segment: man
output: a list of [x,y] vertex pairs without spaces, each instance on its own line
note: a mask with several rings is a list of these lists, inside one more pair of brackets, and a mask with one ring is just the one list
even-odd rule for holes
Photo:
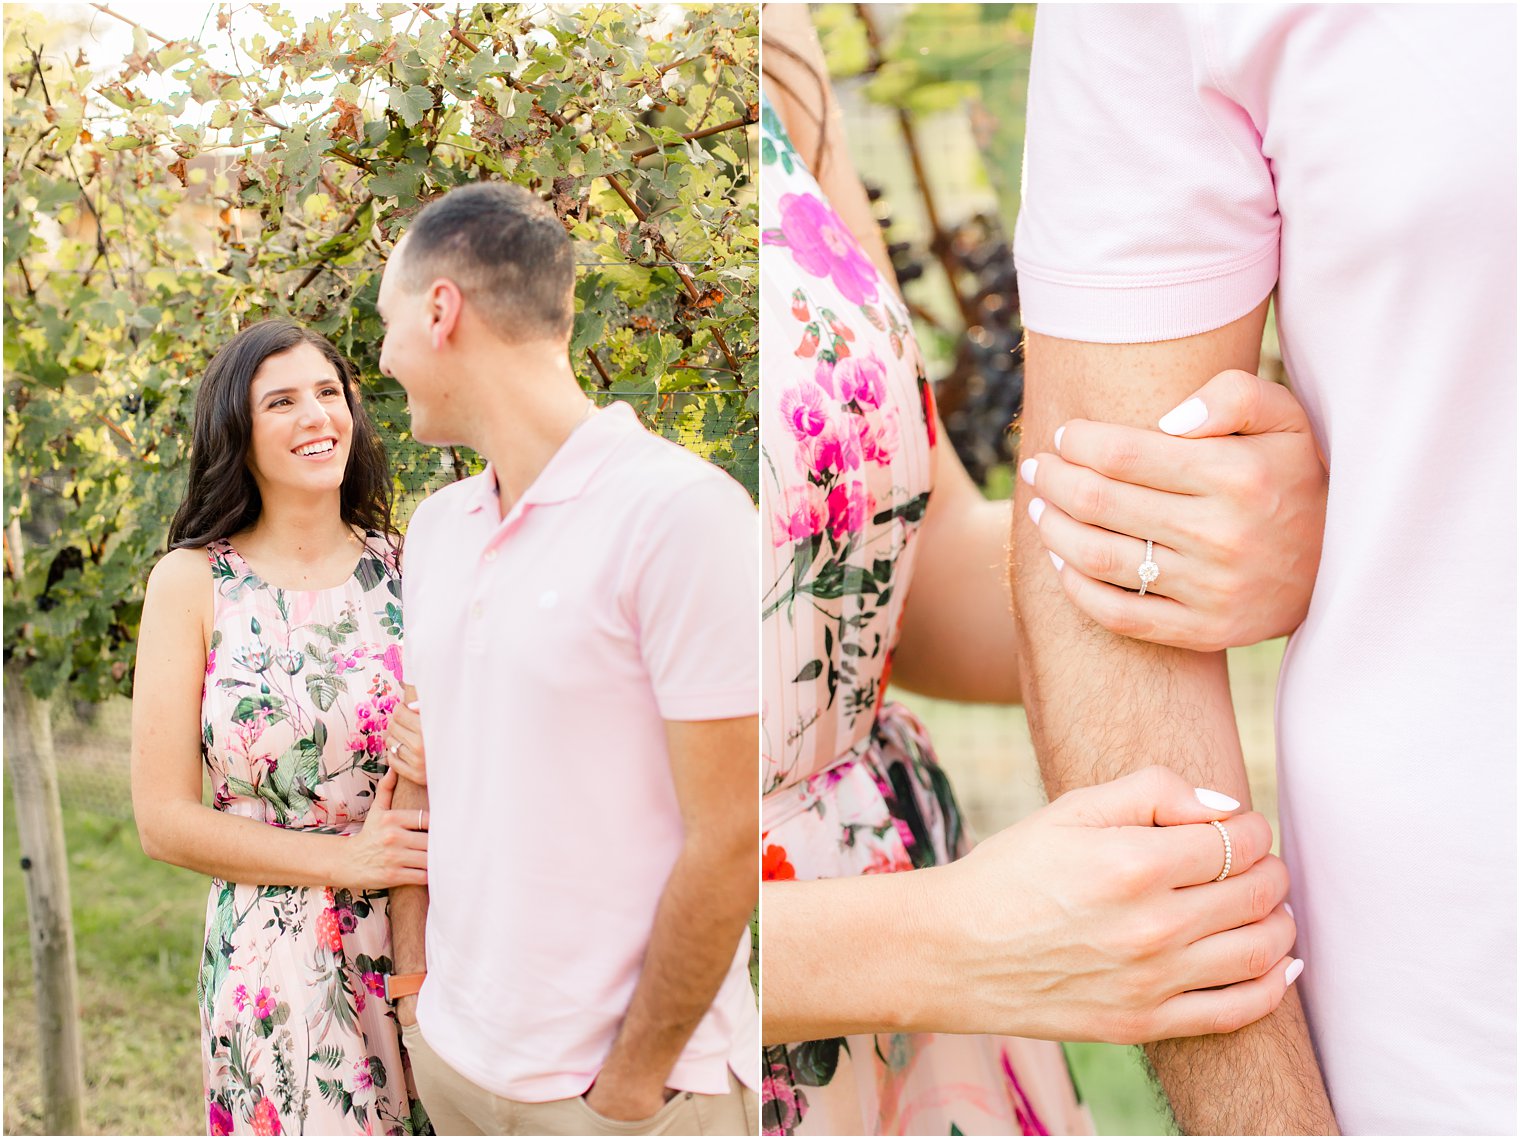
[[[1026,190],[1015,243],[1028,344],[1024,453],[1047,460],[1100,419],[1186,434],[1219,409],[1183,398],[1217,372],[1257,369],[1268,297],[1275,291],[1282,354],[1331,471],[1324,552],[1309,613],[1287,652],[1279,693],[1279,806],[1304,975],[1275,1014],[1240,1032],[1158,1045],[1150,1056],[1185,1133],[1405,1133],[1515,1134],[1515,450],[1515,15],[1512,8],[1053,7],[1040,9],[1030,82]],[[1022,509],[1014,528],[1014,594],[1023,627],[1026,705],[1051,794],[1156,761],[1243,800],[1247,794],[1223,659],[1115,637],[1082,618],[1060,592],[1077,571],[1053,566]],[[1141,598],[1095,581],[1104,606],[1143,627],[1145,606],[1167,606],[1164,573]],[[1081,521],[1103,526],[1106,503],[1087,494]],[[1041,461],[1025,508],[1063,464]]]
[[[377,304],[387,328],[381,366],[407,389],[415,438],[428,443],[470,446],[490,461],[484,473],[437,492],[415,511],[405,547],[406,668],[422,717],[430,832],[425,982],[398,1007],[420,1095],[440,1133],[755,1132],[759,1026],[748,976],[748,919],[757,895],[756,515],[743,489],[713,466],[644,430],[624,403],[597,412],[578,386],[567,357],[574,312],[572,243],[551,209],[521,187],[491,183],[457,189],[423,209],[387,263]],[[398,973],[419,966],[417,900],[397,897],[393,909]]]

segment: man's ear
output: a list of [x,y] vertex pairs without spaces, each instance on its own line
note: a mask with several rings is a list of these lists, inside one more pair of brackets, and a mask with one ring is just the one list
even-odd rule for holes
[[462,317],[463,297],[457,284],[447,278],[438,278],[429,287],[426,299],[426,317],[431,345],[435,351],[441,350],[454,333]]

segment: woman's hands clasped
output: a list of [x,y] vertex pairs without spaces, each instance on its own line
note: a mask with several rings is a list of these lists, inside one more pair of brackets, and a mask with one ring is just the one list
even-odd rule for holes
[[[1174,1037],[1234,1031],[1272,1012],[1302,967],[1288,955],[1297,931],[1284,905],[1289,879],[1283,863],[1270,853],[1271,827],[1260,813],[1237,814],[1208,805],[1174,772],[1156,767],[1101,785],[1069,792],[1033,815],[982,842],[964,859],[923,875],[925,902],[945,943],[944,989],[933,996],[935,1019],[962,1032],[1008,1032],[1051,1039],[1096,1040],[1132,1044]],[[1224,865],[1224,839],[1209,820],[1222,820],[1232,844],[1230,877],[1215,882]]]
[[[1056,453],[1038,453],[1021,462],[1020,476],[1037,491],[1029,510],[1069,598],[1084,613],[1112,632],[1186,649],[1209,651],[1252,643],[1293,631],[1306,615],[1322,546],[1328,478],[1303,409],[1286,389],[1240,370],[1219,374],[1160,421],[1161,432],[1084,420],[1071,420],[1055,434]],[[1136,594],[1147,538],[1153,542],[1151,557],[1159,573],[1143,598]]]
[[391,804],[398,776],[393,767],[377,783],[373,802],[360,831],[344,843],[345,872],[337,884],[354,889],[384,889],[396,886],[427,884],[428,813],[424,810],[393,810]]

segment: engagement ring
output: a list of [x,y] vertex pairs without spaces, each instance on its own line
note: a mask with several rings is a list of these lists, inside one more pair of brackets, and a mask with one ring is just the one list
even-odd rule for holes
[[1145,558],[1138,568],[1138,573],[1141,583],[1138,595],[1144,597],[1148,588],[1159,576],[1159,567],[1152,558],[1153,540],[1147,539],[1146,544]]

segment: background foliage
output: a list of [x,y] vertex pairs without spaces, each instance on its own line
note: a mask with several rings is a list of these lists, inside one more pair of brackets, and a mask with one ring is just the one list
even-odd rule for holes
[[44,13],[7,6],[5,40],[4,292],[6,389],[5,510],[5,651],[35,691],[93,699],[128,690],[143,585],[182,490],[194,383],[213,351],[246,321],[281,313],[320,329],[360,366],[372,412],[387,434],[403,495],[402,518],[427,486],[477,469],[472,455],[423,448],[408,437],[400,391],[376,369],[381,330],[373,307],[384,257],[421,203],[453,186],[488,178],[524,183],[548,198],[576,241],[579,270],[572,358],[585,388],[626,401],[754,489],[756,444],[755,209],[747,129],[756,117],[757,11],[752,5],[692,5],[685,8],[385,5],[299,20],[274,3],[222,9],[198,38],[169,40],[139,25],[127,58],[96,67]]

